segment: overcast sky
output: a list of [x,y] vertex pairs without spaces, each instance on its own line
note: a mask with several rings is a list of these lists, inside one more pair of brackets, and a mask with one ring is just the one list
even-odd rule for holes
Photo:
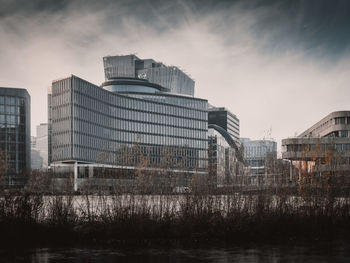
[[39,123],[47,122],[47,88],[53,80],[72,74],[98,85],[104,81],[102,56],[133,53],[142,58],[151,58],[169,65],[175,65],[183,69],[195,79],[195,96],[207,99],[212,105],[228,107],[240,120],[241,137],[256,139],[271,137],[278,140],[298,134],[331,112],[339,110],[350,110],[350,1],[324,1],[320,0],[298,1],[203,1],[153,1],[81,1],[0,0],[0,86],[26,88],[31,96],[31,110],[32,136],[36,133],[35,128]]

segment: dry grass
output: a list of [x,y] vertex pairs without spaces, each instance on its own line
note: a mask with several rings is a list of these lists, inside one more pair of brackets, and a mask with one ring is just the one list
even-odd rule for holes
[[54,192],[49,180],[41,178],[42,174],[34,180],[41,185],[30,183],[26,189],[14,192],[2,191],[0,199],[0,219],[1,243],[9,245],[18,244],[28,245],[53,244],[120,244],[126,242],[144,243],[176,240],[180,242],[243,242],[310,239],[314,240],[350,237],[350,204],[349,191],[343,191],[342,196],[337,196],[337,185],[325,185],[328,187],[317,187],[305,184],[288,190],[275,188],[253,193],[249,193],[226,190],[221,193],[209,191],[207,187],[197,187],[191,194],[142,194],[138,191],[122,195],[122,189],[111,193],[97,192],[92,195],[88,189],[76,196],[69,188],[63,193]]

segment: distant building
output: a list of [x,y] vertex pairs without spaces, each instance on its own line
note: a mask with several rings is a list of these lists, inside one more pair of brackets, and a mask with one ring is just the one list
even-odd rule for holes
[[35,136],[31,136],[31,147],[32,149],[36,149],[36,137]]
[[47,168],[48,164],[48,124],[46,123],[42,123],[36,127],[36,135],[37,133],[36,142],[36,148],[39,152],[43,160],[42,167],[40,168]]
[[0,184],[3,185],[13,187],[23,186],[26,180],[28,172],[30,171],[30,150],[31,146],[30,135],[30,96],[26,89],[12,88],[0,88],[0,168]]
[[223,107],[213,107],[213,106],[208,108],[208,123],[211,124],[216,125],[222,128],[228,133],[229,133],[236,143],[237,144],[241,143],[240,142],[240,127],[239,120],[236,115],[232,113],[227,109]]
[[300,170],[308,170],[309,172],[328,173],[333,171],[340,174],[344,173],[349,174],[350,170],[350,111],[338,111],[329,114],[321,120],[298,136],[299,137],[284,139],[282,141],[282,158],[292,161]]
[[272,140],[251,140],[248,138],[241,138],[241,142],[244,148],[244,158],[247,164],[251,169],[252,174],[266,174],[266,164],[269,158],[277,159],[277,143]]
[[40,155],[39,151],[37,149],[33,149],[32,147],[31,152],[31,169],[34,170],[38,170],[42,168],[43,160],[41,156]]
[[106,81],[110,81],[116,79],[122,80],[124,78],[144,79],[149,81],[149,82],[163,87],[167,89],[172,93],[182,94],[194,96],[194,81],[188,75],[178,68],[174,66],[166,66],[163,64],[152,59],[141,59],[134,55],[127,55],[123,56],[107,56],[103,58]]
[[39,152],[36,147],[36,138],[35,136],[31,136],[31,169],[33,170],[40,169],[42,165],[42,159]]
[[36,131],[37,137],[32,137],[32,145],[31,156],[32,154],[31,167],[33,169],[46,169],[48,166],[48,124],[44,123],[42,123],[36,127]]

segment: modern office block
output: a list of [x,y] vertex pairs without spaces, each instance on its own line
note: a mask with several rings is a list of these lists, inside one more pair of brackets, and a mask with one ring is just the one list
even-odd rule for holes
[[349,173],[350,169],[350,111],[338,111],[329,114],[321,120],[298,136],[299,137],[284,139],[282,141],[282,158],[289,160],[295,164],[301,170],[306,170],[310,172],[328,173],[335,172],[339,174],[344,173]]
[[105,75],[106,81],[110,80],[124,78],[135,78],[148,80],[150,83],[157,84],[169,90],[173,93],[189,95],[194,96],[194,89],[195,83],[189,76],[177,67],[173,66],[166,66],[162,63],[157,62],[152,59],[141,59],[134,55],[128,55],[124,56],[107,56],[103,58]]
[[191,173],[206,172],[208,162],[207,157],[208,144],[207,139],[208,123],[207,116],[207,100],[167,92],[168,89],[141,79],[127,78],[116,79],[107,81],[99,87],[73,75],[66,78],[54,81],[48,97],[49,103],[49,140],[50,150],[49,157],[51,166],[78,166],[77,170],[82,171],[88,167],[107,167],[121,169],[155,169],[186,172]]
[[30,153],[31,149],[30,130],[30,96],[26,89],[10,88],[0,88],[0,158],[0,168],[1,184],[5,186],[16,187],[24,185],[27,175],[30,170]]
[[232,113],[227,109],[223,107],[209,107],[208,110],[208,123],[211,124],[216,125],[221,127],[230,134],[231,137],[235,140],[236,144],[239,144],[240,132],[239,120],[236,115]]
[[266,174],[266,163],[269,158],[277,159],[277,143],[272,140],[251,140],[248,138],[241,138],[241,142],[244,148],[244,159],[246,160],[247,164],[251,169],[252,174]]

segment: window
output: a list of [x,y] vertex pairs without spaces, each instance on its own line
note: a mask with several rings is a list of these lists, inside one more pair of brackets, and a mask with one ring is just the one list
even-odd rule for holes
[[344,130],[340,131],[339,132],[339,137],[348,137],[348,131]]
[[335,144],[335,150],[338,151],[342,151],[342,144]]
[[338,117],[336,118],[335,119],[335,124],[345,124],[345,117]]

